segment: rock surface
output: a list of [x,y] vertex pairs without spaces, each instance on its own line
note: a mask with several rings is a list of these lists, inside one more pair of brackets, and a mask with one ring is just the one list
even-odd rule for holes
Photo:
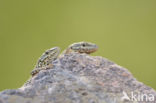
[[44,70],[40,71],[38,74],[33,77],[26,83],[20,88],[12,90],[5,90],[0,93],[0,103],[156,103],[156,91],[151,88],[136,80],[128,70],[104,58],[97,56],[90,56],[86,54],[71,53],[65,55],[53,62],[54,66],[52,69]]

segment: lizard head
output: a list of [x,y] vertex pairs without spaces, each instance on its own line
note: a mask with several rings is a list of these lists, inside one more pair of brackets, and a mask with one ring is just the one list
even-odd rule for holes
[[36,67],[43,67],[49,65],[49,62],[50,64],[53,60],[57,59],[58,55],[59,55],[60,49],[59,47],[56,47],[49,49],[45,51],[39,59],[37,64]]
[[76,52],[82,53],[86,53],[89,54],[95,52],[98,48],[96,44],[88,42],[77,42],[79,43],[75,43],[69,46],[70,49]]

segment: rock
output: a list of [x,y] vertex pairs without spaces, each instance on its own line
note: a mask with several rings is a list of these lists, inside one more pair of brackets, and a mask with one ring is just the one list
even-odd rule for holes
[[156,103],[156,91],[140,82],[136,80],[128,70],[104,58],[97,56],[90,56],[86,54],[72,53],[65,55],[53,62],[54,65],[53,68],[47,70],[43,70],[33,77],[28,80],[30,81],[26,83],[20,88],[12,90],[5,90],[0,93],[0,103]]

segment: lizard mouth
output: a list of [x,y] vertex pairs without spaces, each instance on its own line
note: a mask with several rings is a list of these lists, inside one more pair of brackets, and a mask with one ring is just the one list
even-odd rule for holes
[[86,49],[87,48],[84,49],[82,49],[78,52],[83,53],[89,54],[94,52],[97,51],[98,47],[96,45],[94,48],[90,48]]
[[98,48],[93,48],[95,49],[91,49],[88,53],[89,54],[94,52],[97,51]]

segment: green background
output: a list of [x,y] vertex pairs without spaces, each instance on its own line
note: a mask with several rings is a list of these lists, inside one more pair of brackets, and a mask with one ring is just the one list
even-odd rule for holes
[[87,41],[95,43],[99,46],[99,50],[91,55],[96,55],[105,57],[111,60],[124,67],[128,68],[131,73],[140,81],[156,89],[156,0],[0,0],[0,91],[9,88],[17,88],[23,85],[23,84],[30,76],[30,72],[34,67],[37,60],[40,56],[45,50],[55,46],[59,46],[63,51],[70,44],[74,42]]

